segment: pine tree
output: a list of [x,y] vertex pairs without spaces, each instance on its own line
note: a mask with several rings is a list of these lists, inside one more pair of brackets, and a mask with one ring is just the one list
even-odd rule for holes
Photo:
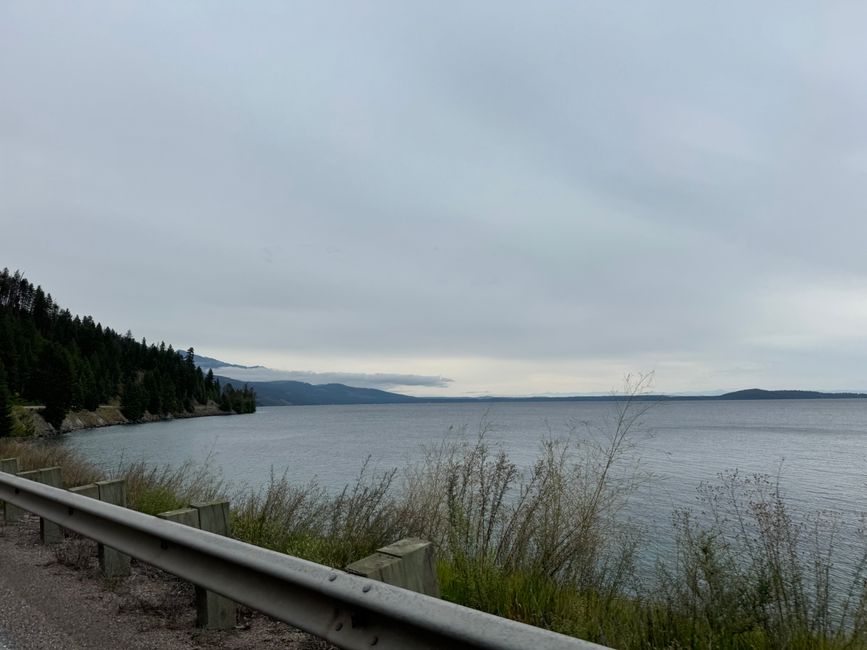
[[230,389],[224,394],[220,383],[210,370],[206,374],[196,365],[193,347],[178,355],[170,344],[153,345],[143,338],[138,342],[128,330],[125,335],[95,322],[91,316],[75,316],[55,302],[50,294],[26,280],[21,273],[3,269],[0,273],[0,361],[5,367],[4,404],[8,404],[13,397],[44,404],[44,416],[55,428],[59,428],[69,408],[96,409],[102,403],[120,397],[127,413],[137,420],[145,408],[155,414],[177,413],[180,409],[193,410],[196,404],[216,400],[224,410],[245,412],[255,407],[255,395],[248,389]]
[[123,385],[123,392],[121,404],[121,410],[124,416],[132,421],[137,421],[141,419],[144,414],[147,404],[147,395],[144,389],[138,381],[131,380]]
[[7,387],[5,369],[0,361],[0,437],[6,437],[11,435],[13,431],[12,406],[11,395]]
[[64,418],[72,404],[72,370],[68,355],[64,348],[57,344],[50,341],[43,349],[39,357],[37,382],[44,405],[43,415],[48,423],[52,425],[56,430],[60,430]]

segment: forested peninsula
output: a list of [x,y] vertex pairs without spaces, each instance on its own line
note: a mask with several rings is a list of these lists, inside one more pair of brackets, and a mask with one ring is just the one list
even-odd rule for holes
[[130,330],[123,335],[94,321],[91,316],[74,316],[40,287],[32,285],[18,270],[13,274],[5,267],[0,274],[0,436],[28,434],[27,414],[35,410],[58,432],[68,413],[76,411],[92,411],[109,406],[119,409],[125,420],[133,422],[208,413],[250,413],[255,411],[255,392],[247,386],[222,385],[209,369],[207,375],[196,366],[193,347],[180,354],[164,342],[157,345],[135,340]]

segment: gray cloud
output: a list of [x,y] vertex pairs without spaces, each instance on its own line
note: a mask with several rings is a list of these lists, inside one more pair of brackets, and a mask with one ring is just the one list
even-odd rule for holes
[[276,381],[287,380],[318,384],[339,383],[358,387],[388,390],[405,387],[422,387],[445,388],[454,380],[443,377],[406,374],[372,373],[344,373],[334,372],[288,371],[265,368],[250,368],[222,367],[213,369],[215,374],[243,381]]
[[[867,54],[861,31],[867,7],[835,5],[728,3],[714,8],[684,1],[645,7],[607,3],[480,3],[421,7],[399,2],[348,5],[202,2],[125,5],[7,2],[0,8],[0,264],[22,269],[74,310],[151,339],[193,341],[197,350],[233,361],[270,366],[453,377],[449,392],[608,390],[624,368],[657,369],[657,389],[677,391],[743,387],[853,388],[867,362],[867,314],[849,307],[867,294],[867,221],[860,212],[867,199],[867,88],[859,66]],[[810,318],[822,309],[834,318]]]

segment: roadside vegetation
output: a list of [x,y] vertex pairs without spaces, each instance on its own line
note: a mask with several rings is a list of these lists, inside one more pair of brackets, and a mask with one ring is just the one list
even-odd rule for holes
[[[285,475],[272,474],[268,483],[258,490],[235,490],[224,484],[208,463],[161,469],[129,463],[111,472],[128,478],[129,506],[152,514],[221,495],[231,498],[233,534],[241,540],[340,568],[403,536],[419,536],[436,543],[442,597],[458,603],[617,648],[769,650],[867,648],[867,556],[856,566],[842,572],[834,553],[838,539],[864,538],[830,513],[795,520],[775,480],[731,473],[699,489],[700,509],[673,513],[676,555],[658,566],[656,580],[642,583],[636,579],[635,562],[642,535],[623,518],[623,509],[643,476],[627,460],[631,433],[646,410],[640,380],[613,411],[610,431],[594,443],[570,439],[542,441],[537,461],[524,472],[504,452],[490,445],[483,429],[476,438],[452,438],[427,451],[422,461],[404,470],[373,475],[365,465],[354,482],[335,495],[316,483],[296,485]],[[101,477],[99,472],[63,447],[0,439],[0,457],[18,456],[24,469],[61,464],[67,485],[83,484]]]

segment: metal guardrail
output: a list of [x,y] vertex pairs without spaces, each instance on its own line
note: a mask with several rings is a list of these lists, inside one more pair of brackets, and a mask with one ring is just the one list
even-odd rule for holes
[[129,555],[350,650],[378,648],[400,650],[443,648],[505,650],[602,650],[602,646],[516,622],[386,584],[355,576],[304,560],[54,488],[0,472],[0,500],[8,502]]

